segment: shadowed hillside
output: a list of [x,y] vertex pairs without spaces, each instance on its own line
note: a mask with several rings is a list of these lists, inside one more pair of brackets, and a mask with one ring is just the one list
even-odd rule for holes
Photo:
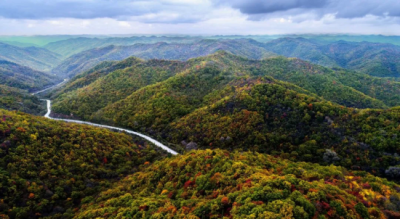
[[0,60],[0,84],[9,86],[30,91],[35,91],[40,90],[46,87],[54,84],[61,79],[51,74],[38,71],[32,69],[28,67],[22,66],[11,62]]

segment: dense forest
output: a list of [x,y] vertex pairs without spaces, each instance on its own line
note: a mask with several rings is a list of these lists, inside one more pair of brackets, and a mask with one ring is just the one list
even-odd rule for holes
[[399,109],[394,108],[386,110],[358,110],[341,106],[324,101],[317,97],[306,95],[307,91],[295,86],[276,81],[271,78],[243,78],[229,84],[220,92],[214,92],[202,97],[204,103],[197,103],[198,109],[194,107],[201,88],[205,87],[209,84],[201,84],[193,90],[166,91],[161,88],[165,93],[161,95],[153,90],[139,92],[96,113],[94,119],[120,125],[145,132],[177,144],[194,142],[201,148],[219,147],[233,149],[253,150],[282,156],[293,159],[323,163],[329,163],[322,158],[328,148],[336,151],[341,159],[335,163],[351,168],[361,168],[381,174],[385,174],[385,168],[400,164],[398,155],[400,128],[400,114]]
[[[250,60],[224,52],[218,52],[210,56],[193,59],[186,62],[155,60],[137,62],[130,59],[120,62],[106,62],[83,74],[72,79],[59,94],[55,96],[54,111],[60,113],[71,114],[84,119],[92,119],[93,113],[107,106],[112,108],[111,104],[119,100],[123,100],[130,95],[133,97],[141,95],[140,92],[154,92],[150,90],[165,93],[159,89],[178,89],[177,92],[203,92],[198,95],[192,94],[190,98],[196,99],[201,102],[201,98],[209,92],[220,89],[229,82],[241,77],[271,76],[280,80],[290,82],[328,100],[348,107],[365,108],[387,108],[398,105],[400,101],[400,83],[342,69],[329,69],[296,59],[289,59],[281,57],[267,59],[260,61]],[[215,68],[214,76],[204,70],[204,65],[208,69]],[[163,81],[156,86],[145,87],[160,81]],[[201,106],[191,103],[190,107],[195,108]],[[211,83],[207,85],[201,83]],[[144,89],[139,91],[140,87]]]
[[0,85],[0,109],[13,110],[20,111],[35,115],[44,115],[46,111],[45,102],[30,94],[23,90],[6,86],[4,85]]
[[[155,60],[139,63],[139,68],[128,68],[123,71],[119,70],[106,74],[87,86],[61,95],[56,100],[53,108],[55,112],[82,118],[88,120],[125,127],[147,133],[159,139],[164,139],[183,148],[190,143],[196,144],[198,148],[219,148],[249,150],[277,155],[290,159],[327,164],[334,163],[348,168],[365,170],[378,175],[390,177],[386,172],[390,167],[400,165],[399,149],[400,123],[399,108],[390,108],[383,102],[393,105],[398,104],[399,83],[340,69],[330,69],[313,65],[297,59],[275,58],[260,61],[248,60],[222,51],[211,56],[189,60],[186,64]],[[186,66],[185,70],[161,82],[139,88],[140,77],[151,78],[158,75],[141,69],[141,65],[149,66],[155,63]],[[329,155],[328,150],[332,150],[337,160],[326,160],[323,155]],[[381,99],[381,101],[361,92],[363,91]],[[383,109],[356,109],[369,107]],[[128,81],[133,74],[136,80]],[[114,90],[113,95],[108,94],[108,90]],[[118,96],[123,98],[116,102]],[[129,95],[134,89],[138,90]],[[150,73],[151,77],[145,74]]]
[[[332,163],[354,169],[363,169],[382,176],[393,177],[386,172],[391,166],[400,165],[399,148],[400,122],[400,108],[394,108],[387,110],[358,110],[333,104],[308,95],[301,94],[278,84],[267,78],[261,78],[254,81],[254,86],[247,85],[248,80],[241,80],[236,84],[246,84],[242,87],[229,85],[225,89],[224,96],[207,96],[212,102],[208,106],[197,110],[182,118],[159,129],[161,135],[171,139],[170,141],[175,143],[188,142],[194,142],[201,148],[218,148],[250,150],[277,155],[289,159],[328,164]],[[134,121],[139,124],[147,124],[137,116],[129,116],[125,123],[130,125]],[[336,160],[325,159],[331,153],[326,150],[331,150]],[[152,124],[151,129],[159,128]],[[393,175],[394,179],[400,175]]]
[[159,161],[134,174],[130,175],[112,186],[112,189],[103,192],[95,198],[88,200],[77,212],[74,218],[78,219],[101,218],[296,218],[300,219],[311,218],[321,219],[326,218],[399,218],[400,186],[385,179],[379,178],[363,172],[352,172],[341,167],[320,165],[286,160],[263,154],[247,152],[243,153],[218,150],[206,150],[186,153],[185,155]]
[[35,218],[48,216],[52,218],[71,218],[74,213],[74,208],[90,200],[99,192],[110,188],[111,183],[120,179],[136,171],[138,167],[161,157],[163,153],[156,150],[141,139],[135,139],[125,134],[112,132],[104,129],[47,120],[42,117],[37,117],[26,114],[0,110],[0,218]]

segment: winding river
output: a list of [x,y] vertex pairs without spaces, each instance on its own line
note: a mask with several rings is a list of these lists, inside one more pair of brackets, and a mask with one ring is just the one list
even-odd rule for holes
[[[54,120],[67,122],[74,123],[83,124],[97,127],[106,128],[112,130],[121,131],[138,136],[152,143],[158,147],[162,148],[164,150],[173,155],[179,154],[175,151],[164,145],[160,142],[150,137],[143,134],[126,129],[110,126],[98,124],[93,123],[84,121],[76,120],[64,119],[54,118],[50,116],[51,112],[51,100],[45,100],[47,103],[47,112],[44,117]],[[68,80],[64,80],[63,82],[54,86],[38,92],[31,94],[34,95],[40,93],[59,86],[66,82]]]

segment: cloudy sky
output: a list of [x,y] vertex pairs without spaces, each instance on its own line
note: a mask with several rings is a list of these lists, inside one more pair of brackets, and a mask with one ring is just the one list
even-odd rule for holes
[[400,0],[395,0],[0,0],[0,35],[51,34],[276,34],[299,33],[342,33],[400,35]]

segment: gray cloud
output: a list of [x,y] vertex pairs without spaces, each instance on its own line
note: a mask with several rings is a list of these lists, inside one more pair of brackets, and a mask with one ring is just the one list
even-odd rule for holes
[[331,4],[331,11],[337,12],[337,17],[342,18],[352,18],[363,17],[367,15],[373,15],[381,17],[387,17],[385,16],[396,17],[400,17],[400,1],[396,0],[353,0],[351,1],[341,0],[336,3],[332,2]]
[[305,9],[320,8],[325,6],[328,2],[328,0],[217,0],[216,2],[217,4],[228,5],[234,8],[239,9],[242,13],[249,14],[262,14],[275,12],[282,11],[286,11],[292,9],[296,9],[301,8]]
[[81,19],[106,17],[113,18],[130,15],[131,16],[140,15],[146,13],[155,12],[159,10],[159,6],[146,1],[110,0],[83,1],[71,0],[2,0],[0,3],[0,16],[7,18],[22,19],[31,19],[54,18],[64,17],[65,18],[81,18]]
[[225,5],[239,10],[245,14],[250,15],[250,19],[254,20],[263,16],[261,15],[273,15],[275,14],[280,16],[284,15],[288,16],[308,13],[309,14],[313,14],[320,18],[324,15],[329,14],[336,14],[336,18],[357,18],[372,15],[382,17],[400,17],[400,1],[396,0],[214,0],[215,5]]
[[328,14],[334,14],[336,19],[341,18],[347,19],[360,18],[370,15],[378,16],[378,19],[395,18],[400,18],[400,0],[0,0],[0,17],[8,19],[24,19],[39,20],[63,18],[91,19],[98,18],[109,18],[117,20],[130,21],[137,21],[143,23],[161,23],[165,24],[190,23],[195,23],[207,20],[211,18],[220,16],[217,12],[213,14],[212,11],[223,8],[236,9],[235,12],[239,11],[243,14],[247,15],[247,19],[255,21],[270,18],[289,18],[293,22],[298,23],[309,20],[318,20]]
[[147,23],[189,23],[199,21],[201,17],[195,14],[196,10],[189,11],[191,5],[186,3],[172,0],[0,0],[0,17],[15,19],[30,19],[34,20],[60,18],[94,19],[95,18],[111,18],[119,20],[135,20]]

